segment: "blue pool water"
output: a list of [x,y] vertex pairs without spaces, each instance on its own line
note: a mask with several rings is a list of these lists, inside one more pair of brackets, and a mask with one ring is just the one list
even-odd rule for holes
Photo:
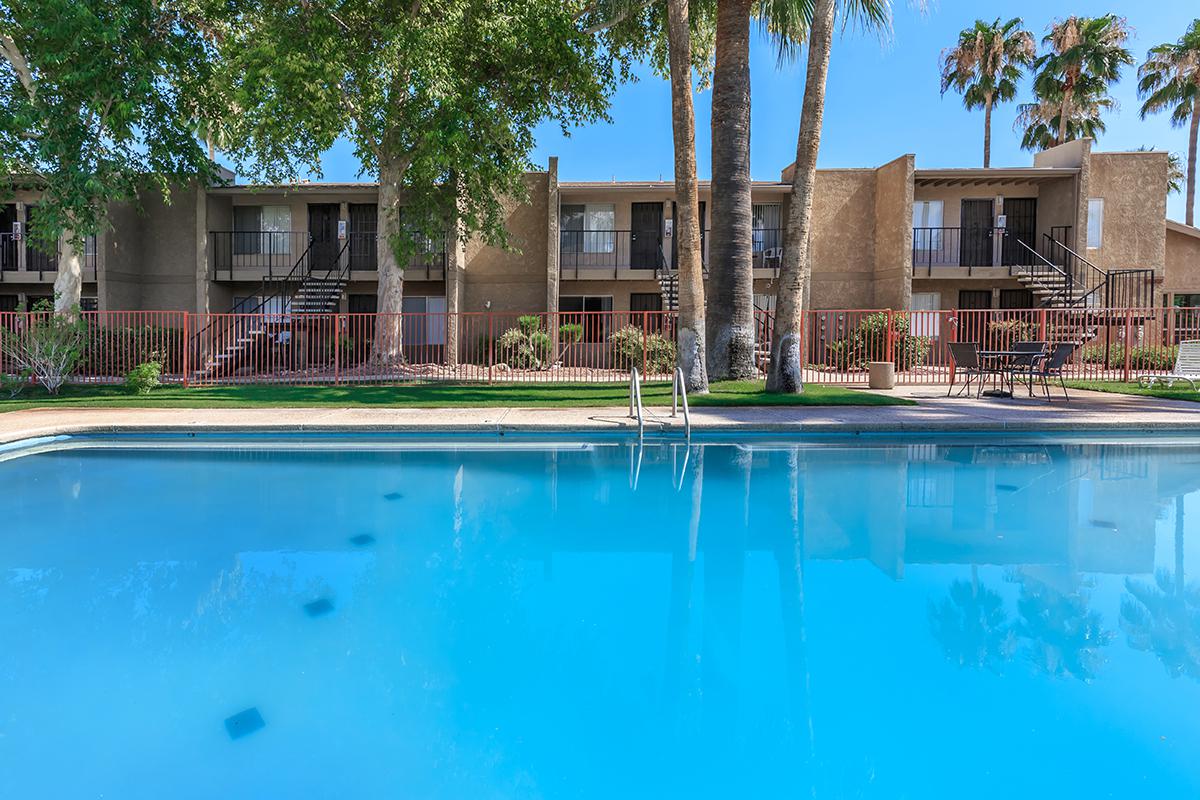
[[418,440],[319,439],[70,440],[67,448],[0,457],[0,797],[103,798],[961,798],[1197,797],[1200,790],[1200,440],[1084,441],[939,439],[712,442],[682,445],[454,439],[443,448]]

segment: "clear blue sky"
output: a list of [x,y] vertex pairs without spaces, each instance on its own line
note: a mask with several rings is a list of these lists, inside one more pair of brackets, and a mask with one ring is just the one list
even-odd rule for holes
[[[896,0],[894,33],[882,44],[876,35],[847,30],[834,42],[820,161],[822,167],[876,166],[906,152],[916,153],[918,167],[974,167],[982,164],[982,112],[966,112],[958,95],[939,96],[938,55],[978,16],[1021,16],[1040,39],[1051,20],[1071,14],[1097,15],[1112,12],[1125,16],[1135,32],[1130,47],[1139,64],[1150,46],[1178,39],[1192,19],[1200,15],[1200,4],[1193,0],[1148,0],[1115,4],[1089,0],[989,3],[932,2],[923,14]],[[640,81],[620,87],[612,100],[611,121],[577,129],[564,138],[556,125],[542,125],[531,160],[544,166],[548,156],[559,155],[561,180],[624,180],[671,179],[673,162],[668,84],[643,69]],[[771,42],[757,35],[752,47],[752,172],[755,179],[778,179],[780,169],[793,160],[804,80],[803,61],[779,66]],[[1171,128],[1166,114],[1139,119],[1135,68],[1128,68],[1113,92],[1119,108],[1105,117],[1109,131],[1099,139],[1098,150],[1129,150],[1145,145],[1186,155],[1186,129]],[[1019,137],[1012,129],[1016,103],[999,107],[993,116],[992,165],[1015,166],[1031,164],[1032,154],[1019,150]],[[696,96],[698,164],[701,179],[710,175],[710,91]],[[342,144],[330,152],[325,164],[325,180],[354,180],[359,170],[349,145]],[[1183,220],[1182,195],[1171,195],[1168,216]],[[1030,93],[1027,79],[1022,87],[1022,100]]]

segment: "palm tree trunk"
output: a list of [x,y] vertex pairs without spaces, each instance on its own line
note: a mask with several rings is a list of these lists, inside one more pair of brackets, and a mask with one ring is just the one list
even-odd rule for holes
[[1061,145],[1067,141],[1067,126],[1070,106],[1073,96],[1074,77],[1069,75],[1065,78],[1063,94],[1059,115],[1059,124],[1056,138],[1055,145]]
[[983,166],[985,169],[990,167],[991,127],[991,122],[993,102],[990,94],[985,100],[985,113],[984,122],[985,128],[984,133],[983,156]]
[[695,125],[691,73],[692,60],[688,0],[668,0],[668,30],[671,82],[677,219],[674,224],[677,245],[678,295],[678,363],[683,373],[688,392],[708,392],[708,384],[705,357],[704,285],[703,281],[695,143]]
[[804,97],[803,101],[782,265],[777,292],[775,328],[771,340],[771,359],[767,382],[768,391],[796,393],[803,391],[802,316],[805,290],[810,278],[809,247],[816,168],[823,118],[823,110],[831,49],[836,0],[815,0],[810,34]]
[[750,0],[718,0],[712,102],[712,228],[710,240],[710,267],[712,290],[707,323],[708,374],[715,380],[753,378],[757,374],[754,357],[754,330],[750,148],[750,77],[749,62]]
[[1189,134],[1188,159],[1186,184],[1185,221],[1189,226],[1194,225],[1195,202],[1197,178],[1197,158],[1198,136],[1200,132],[1200,95],[1198,95],[1194,102]]

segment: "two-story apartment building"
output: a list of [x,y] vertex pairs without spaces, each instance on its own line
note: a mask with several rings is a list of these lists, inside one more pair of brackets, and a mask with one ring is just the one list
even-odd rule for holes
[[[1043,305],[1156,305],[1200,301],[1200,230],[1166,220],[1167,154],[1160,152],[1095,153],[1087,139],[1039,153],[1028,168],[917,169],[914,155],[905,155],[878,167],[818,170],[811,249],[812,279],[808,301],[811,308],[1025,308]],[[228,185],[179,189],[167,204],[159,195],[110,209],[110,228],[89,244],[85,255],[84,306],[108,310],[246,311],[287,302],[296,310],[373,311],[377,282],[376,184],[368,183],[302,183],[282,186]],[[652,310],[672,307],[675,293],[674,187],[672,182],[560,182],[554,157],[546,170],[526,175],[527,198],[507,204],[512,251],[488,246],[476,239],[423,240],[405,267],[406,312]],[[0,206],[0,310],[22,307],[52,293],[57,256],[10,232],[37,218],[37,193],[24,192]],[[777,180],[753,184],[753,259],[757,305],[770,307],[783,254],[792,169],[788,166]],[[702,182],[703,251],[707,270],[710,187]]]

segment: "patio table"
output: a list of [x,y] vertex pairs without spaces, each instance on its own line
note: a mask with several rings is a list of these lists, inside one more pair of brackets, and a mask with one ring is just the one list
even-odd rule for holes
[[[1001,350],[980,350],[979,355],[981,361],[990,361],[996,369],[995,375],[999,378],[999,387],[984,391],[980,395],[996,398],[1011,398],[1013,394],[1013,377],[1011,373],[1008,374],[1008,388],[1005,390],[1005,375],[1004,368],[1012,361],[1019,357],[1028,357],[1038,354],[1027,351]],[[995,379],[992,384],[995,386]]]

